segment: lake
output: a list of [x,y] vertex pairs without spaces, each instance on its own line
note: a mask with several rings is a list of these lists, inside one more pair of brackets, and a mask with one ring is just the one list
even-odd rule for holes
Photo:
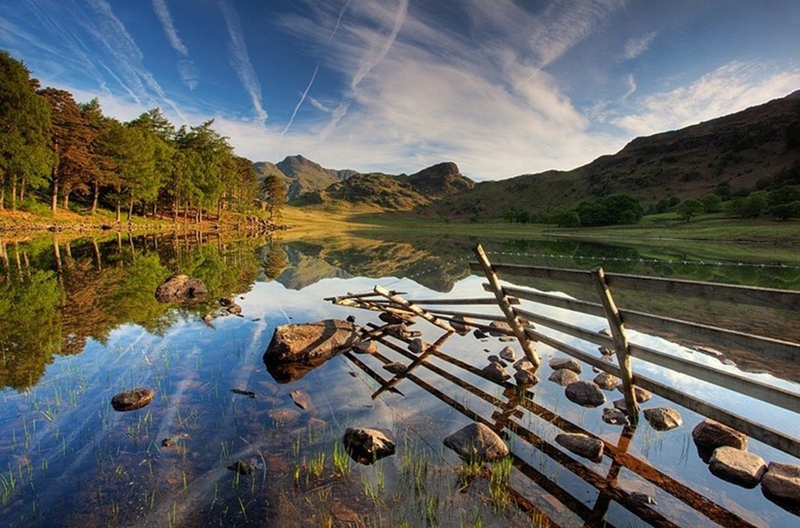
[[[391,390],[372,396],[392,375],[383,368],[384,360],[411,362],[414,356],[381,343],[378,355],[339,355],[292,381],[276,380],[265,367],[263,356],[277,325],[353,317],[361,326],[380,325],[379,313],[334,305],[325,298],[370,291],[378,284],[411,299],[490,297],[482,288],[485,277],[471,273],[472,247],[481,242],[492,261],[576,269],[603,267],[606,271],[800,290],[800,260],[790,248],[785,259],[763,260],[759,246],[737,247],[732,261],[716,248],[610,245],[568,240],[482,240],[457,236],[405,238],[402,233],[331,235],[322,241],[287,231],[281,239],[228,239],[195,233],[134,236],[123,234],[63,240],[58,237],[0,241],[0,526],[576,526],[719,525],[796,526],[798,508],[712,475],[692,442],[691,431],[703,418],[681,407],[682,427],[659,432],[644,421],[634,430],[602,422],[602,409],[577,406],[564,396],[564,388],[548,380],[548,360],[565,355],[538,342],[540,383],[522,395],[478,375],[488,356],[517,343],[457,334]],[[637,362],[634,368],[800,438],[798,414]],[[442,440],[478,417],[499,424],[515,424],[523,433],[504,432],[513,456],[487,466],[465,464]],[[654,336],[636,335],[637,340],[678,356],[800,393],[800,369],[703,354]],[[671,309],[699,311],[734,328],[771,328],[780,316],[785,339],[800,341],[797,317],[680,300]],[[629,465],[617,466],[609,457],[596,463],[574,455],[554,442],[560,425],[585,429],[614,445],[624,445]],[[342,448],[342,436],[349,426],[388,430],[396,444],[396,453],[367,466],[350,459]],[[154,294],[159,285],[176,272],[201,279],[209,291],[206,301],[180,304],[158,303]],[[129,412],[116,412],[110,402],[116,393],[142,387],[155,391],[151,404]],[[748,450],[769,461],[799,464],[796,458],[751,439]],[[441,337],[441,329],[422,321],[411,327],[429,344]],[[580,292],[528,279],[517,284],[578,297]],[[604,321],[583,315],[573,323],[600,329]],[[623,302],[647,309],[653,299],[631,296]],[[218,300],[230,297],[242,310],[231,315]],[[647,405],[675,405],[656,395]],[[594,377],[590,366],[584,364],[582,378]]]

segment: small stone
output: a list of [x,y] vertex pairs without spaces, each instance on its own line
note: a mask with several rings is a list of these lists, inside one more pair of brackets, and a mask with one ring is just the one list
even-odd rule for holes
[[711,450],[724,446],[728,446],[744,450],[747,448],[748,442],[747,436],[740,432],[716,421],[710,419],[706,419],[693,428],[692,437],[697,447],[699,448]]
[[598,348],[598,350],[602,356],[607,357],[613,356],[615,352],[614,350],[607,347],[602,347],[602,346]]
[[405,371],[407,367],[403,363],[399,362],[394,362],[383,365],[383,368],[393,374],[399,374]]
[[716,448],[709,462],[709,469],[715,475],[723,479],[748,488],[755,487],[761,480],[767,469],[765,462],[760,456],[728,446]]
[[310,408],[314,408],[310,396],[305,391],[299,390],[295,390],[290,393],[290,397],[297,406],[307,411]]
[[504,321],[491,321],[489,327],[489,331],[490,335],[494,337],[498,337],[506,335],[512,333],[511,327],[508,322]]
[[354,353],[361,354],[373,354],[378,351],[378,347],[375,341],[369,340],[361,341],[355,344],[352,349]]
[[155,393],[152,389],[146,388],[137,388],[132,390],[116,394],[111,401],[112,406],[116,412],[125,412],[135,410],[143,407],[147,405],[153,400]]
[[395,450],[395,441],[390,437],[388,433],[378,429],[370,428],[347,428],[344,434],[343,439],[344,446],[352,458],[362,464],[371,464],[380,459],[394,454]]
[[379,319],[384,322],[391,325],[402,324],[406,323],[406,319],[402,317],[392,313],[386,312],[381,312],[378,316]]
[[615,408],[604,408],[603,411],[602,420],[607,423],[613,425],[629,425],[629,419],[627,415],[622,410]]
[[489,337],[486,333],[479,329],[475,329],[473,333],[474,337],[478,339],[485,339]]
[[549,375],[548,380],[552,381],[562,386],[567,386],[578,381],[579,381],[579,376],[574,371],[567,369],[558,369],[553,372]]
[[230,305],[234,304],[234,299],[231,297],[224,297],[219,300],[219,304],[224,307],[230,306]]
[[268,410],[267,415],[278,425],[290,425],[298,421],[300,417],[300,412],[294,409],[284,408],[276,408]]
[[473,320],[467,317],[460,316],[456,316],[449,322],[453,328],[458,334],[463,336],[469,333],[471,329],[470,323],[473,323]]
[[556,436],[555,440],[558,444],[572,452],[595,462],[601,461],[604,449],[604,445],[602,441],[581,433],[561,433]]
[[241,459],[236,461],[228,467],[228,469],[236,472],[243,475],[250,475],[254,473],[257,468],[257,464],[253,460],[249,459]]
[[511,346],[506,346],[500,351],[499,356],[506,361],[511,362],[515,361],[516,355],[514,350]]
[[518,386],[532,386],[538,384],[539,380],[537,376],[531,371],[526,369],[518,370],[514,373],[514,378]]
[[614,390],[619,382],[619,379],[615,376],[606,372],[601,372],[593,380],[601,389],[609,391]]
[[665,407],[661,407],[659,408],[655,408],[645,409],[643,412],[645,418],[653,428],[659,431],[667,431],[679,427],[682,423],[682,418],[677,410]]
[[[633,390],[635,399],[637,403],[643,403],[648,401],[652,398],[652,394],[648,391],[639,387],[633,386]],[[624,390],[623,386],[620,382],[616,387],[618,391],[622,393]]]
[[570,370],[579,375],[582,371],[582,367],[578,361],[573,358],[553,358],[547,363],[553,370],[566,369]]
[[472,423],[455,432],[444,439],[444,445],[453,450],[464,459],[470,461],[485,461],[489,462],[506,457],[509,453],[508,447],[501,437],[487,426],[481,423]]
[[242,307],[235,303],[233,303],[228,306],[227,307],[227,312],[233,315],[238,315],[242,313]]
[[420,338],[414,338],[411,342],[407,348],[413,353],[418,354],[422,352],[428,348],[428,344]]
[[767,471],[763,476],[761,483],[763,489],[773,496],[784,500],[793,501],[797,507],[800,503],[800,466],[790,464],[774,462],[770,462]]
[[356,317],[353,315],[349,315],[346,319],[347,322],[354,323],[356,322]]
[[528,359],[522,358],[512,365],[517,370],[527,370],[532,372],[536,372],[536,368]]
[[640,503],[645,504],[656,505],[657,503],[655,499],[652,496],[642,492],[632,492],[629,496],[630,499]]
[[571,401],[580,405],[588,407],[596,407],[605,403],[606,398],[601,389],[594,383],[590,381],[580,380],[566,386],[565,393],[566,397]]
[[627,413],[627,405],[623,397],[620,399],[614,400],[612,403],[613,407],[622,411],[623,412]]
[[496,382],[502,384],[506,380],[510,378],[510,376],[503,366],[495,362],[491,362],[481,370],[482,375],[488,379]]
[[166,447],[164,448],[171,447],[173,444],[174,446],[174,441],[170,438],[164,438],[161,443],[162,447]]
[[496,363],[504,367],[506,366],[506,364],[501,358],[496,355],[491,355],[487,357],[487,358],[489,362]]
[[500,342],[511,342],[516,340],[516,338],[512,336],[502,336],[498,338],[499,343]]

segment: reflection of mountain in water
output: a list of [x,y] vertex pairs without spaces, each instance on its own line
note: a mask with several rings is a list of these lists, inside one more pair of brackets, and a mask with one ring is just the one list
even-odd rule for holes
[[301,290],[324,279],[335,278],[352,278],[351,274],[329,263],[323,259],[303,252],[295,247],[287,245],[284,248],[290,268],[284,270],[275,280],[288,289]]

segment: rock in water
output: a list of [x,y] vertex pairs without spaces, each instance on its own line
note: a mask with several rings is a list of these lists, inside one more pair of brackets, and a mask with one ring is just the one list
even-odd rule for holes
[[602,441],[581,433],[561,433],[556,436],[555,440],[558,444],[572,452],[595,462],[601,461],[604,449],[604,445]]
[[790,464],[774,462],[769,462],[768,471],[763,476],[761,484],[763,489],[771,495],[780,499],[791,501],[797,506],[800,506],[800,466]]
[[115,395],[111,401],[112,407],[117,411],[122,412],[134,410],[141,408],[147,405],[153,400],[155,393],[152,389],[146,388],[137,388],[132,390],[123,392]]
[[763,459],[758,455],[727,446],[716,448],[709,462],[709,469],[715,475],[723,479],[748,488],[755,487],[761,480],[767,468]]
[[176,275],[169,278],[156,289],[155,296],[158,302],[164,303],[183,302],[191,302],[204,301],[209,292],[203,282],[195,278],[191,278],[186,275]]
[[582,368],[579,362],[573,358],[552,358],[547,364],[554,370],[567,369],[579,374],[582,372]]
[[653,428],[659,431],[667,431],[679,427],[682,423],[682,418],[679,412],[674,409],[663,407],[657,408],[645,409],[643,412],[645,418]]
[[488,379],[496,382],[501,384],[510,377],[507,371],[499,363],[491,362],[481,370],[482,375]]
[[267,366],[286,363],[302,363],[315,367],[344,351],[349,349],[359,341],[357,327],[350,322],[334,319],[312,323],[284,325],[277,327],[263,359]]
[[601,389],[609,391],[614,390],[619,382],[619,379],[615,376],[606,372],[601,372],[593,380]]
[[395,441],[385,432],[377,429],[369,428],[347,428],[343,437],[343,442],[346,449],[352,458],[356,461],[362,464],[369,465],[382,458],[394,454],[395,450]]
[[515,350],[510,346],[506,346],[499,352],[499,357],[509,362],[514,362],[516,358]]
[[552,381],[562,386],[567,386],[578,381],[579,381],[579,376],[574,371],[567,369],[558,369],[551,373],[547,380]]
[[695,443],[698,448],[710,450],[716,449],[717,447],[728,446],[743,450],[747,448],[748,442],[747,436],[742,433],[716,421],[709,419],[705,419],[692,430],[692,436]]
[[468,425],[444,439],[444,445],[458,453],[464,460],[480,462],[485,461],[490,462],[507,456],[509,452],[508,446],[494,431],[484,424],[476,422]]
[[295,390],[290,393],[290,397],[297,406],[305,410],[313,410],[313,404],[309,395],[305,391],[301,390]]
[[530,370],[523,369],[521,370],[517,370],[514,375],[514,378],[518,385],[523,387],[532,386],[538,384],[539,380],[537,376]]
[[621,410],[617,408],[604,408],[602,418],[603,421],[612,425],[629,425],[629,419],[626,413]]
[[360,354],[375,354],[378,350],[377,342],[370,340],[361,341],[353,346],[353,352]]
[[566,397],[571,401],[580,405],[590,407],[596,407],[605,403],[606,399],[604,394],[598,385],[590,381],[581,380],[567,385],[565,392]]
[[415,354],[419,354],[428,348],[428,344],[420,338],[416,338],[411,341],[408,347],[409,351]]

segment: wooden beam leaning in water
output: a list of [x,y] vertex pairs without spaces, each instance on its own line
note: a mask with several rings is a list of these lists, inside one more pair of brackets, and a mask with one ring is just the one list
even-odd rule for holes
[[638,404],[634,395],[630,355],[628,341],[623,322],[606,282],[602,268],[597,268],[591,272],[592,281],[599,296],[608,321],[614,343],[620,371],[620,377],[623,387],[623,394],[629,418],[634,426],[638,423]]
[[394,303],[399,305],[438,327],[450,332],[455,332],[455,330],[448,322],[438,319],[419,307],[409,302],[399,295],[394,295],[389,291],[376,284],[374,288],[375,292],[385,297]]
[[528,336],[522,323],[510,303],[491,265],[481,245],[480,244],[475,247],[474,252],[496,298],[498,304],[520,345],[527,359],[537,368],[540,364],[539,358]]

